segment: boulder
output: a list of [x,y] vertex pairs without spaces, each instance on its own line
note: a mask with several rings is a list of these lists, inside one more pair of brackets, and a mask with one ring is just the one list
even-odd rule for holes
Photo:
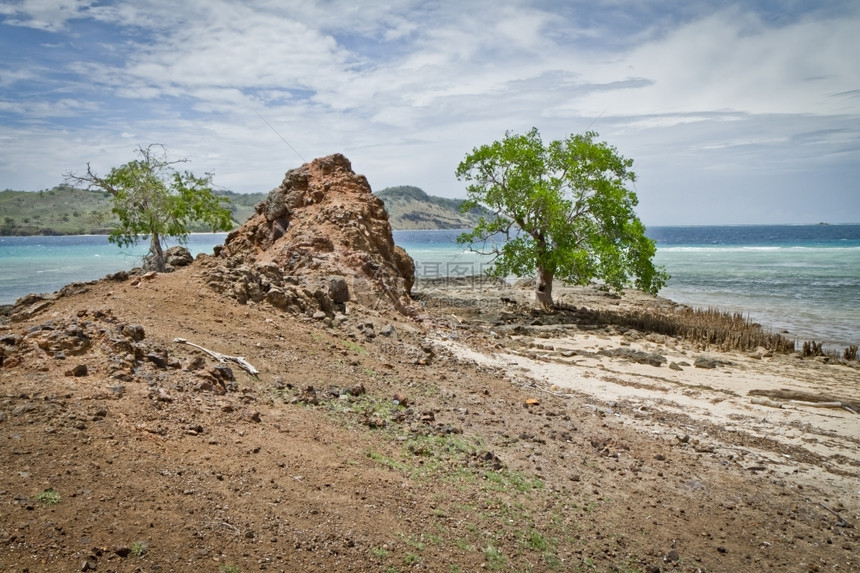
[[[189,250],[183,246],[175,246],[167,249],[163,253],[165,265],[165,272],[172,272],[181,267],[187,266],[192,264],[194,260]],[[142,266],[143,272],[147,272],[157,270],[154,262],[154,258],[151,254],[144,257]]]
[[317,159],[287,172],[282,182],[256,208],[256,213],[243,225],[229,234],[223,246],[204,262],[210,287],[243,303],[265,301],[274,306],[312,315],[320,310],[330,316],[344,310],[346,302],[356,302],[369,306],[388,306],[408,314],[415,312],[409,297],[414,278],[414,262],[403,249],[395,247],[387,213],[381,200],[373,194],[366,178],[353,172],[350,161],[340,153]]

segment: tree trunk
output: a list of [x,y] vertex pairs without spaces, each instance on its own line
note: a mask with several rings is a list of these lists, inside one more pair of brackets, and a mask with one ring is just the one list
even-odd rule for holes
[[160,241],[160,236],[156,233],[151,233],[150,253],[156,272],[162,273],[165,272],[165,264],[164,255]]
[[554,273],[550,270],[538,266],[537,273],[535,291],[535,308],[551,309],[553,305],[552,294],[552,290]]

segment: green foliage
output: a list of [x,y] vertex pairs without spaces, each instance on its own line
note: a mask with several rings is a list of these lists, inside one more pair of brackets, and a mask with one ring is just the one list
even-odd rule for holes
[[39,493],[35,496],[36,501],[42,503],[46,505],[52,505],[60,503],[61,499],[60,494],[53,489],[49,488]]
[[131,546],[131,553],[136,556],[139,557],[143,556],[147,550],[146,544],[142,542],[134,542]]
[[187,160],[169,161],[163,146],[151,145],[137,150],[140,158],[114,168],[104,177],[95,176],[88,163],[86,176],[78,176],[70,174],[66,177],[73,182],[86,184],[88,188],[96,188],[110,193],[112,202],[111,211],[119,218],[119,225],[109,234],[109,240],[123,248],[136,244],[142,236],[150,236],[150,250],[157,270],[164,271],[163,240],[171,236],[184,244],[194,222],[201,222],[213,231],[226,231],[232,227],[231,212],[225,206],[226,198],[217,196],[211,189],[211,173],[198,177],[188,171],[178,171],[174,166]]
[[491,570],[495,570],[500,569],[505,566],[506,559],[501,550],[492,545],[488,545],[484,550],[484,554],[486,561],[486,567]]
[[657,249],[654,242],[645,236],[645,228],[634,212],[639,199],[628,186],[634,182],[633,161],[620,155],[614,147],[594,139],[599,135],[591,131],[544,145],[537,128],[524,135],[506,133],[505,139],[474,149],[459,165],[456,172],[458,179],[470,182],[462,209],[484,206],[495,215],[492,219],[482,217],[473,230],[461,235],[457,240],[478,252],[495,255],[490,273],[496,276],[537,276],[536,303],[546,306],[552,303],[551,286],[554,277],[575,284],[585,284],[596,277],[618,291],[628,285],[656,294],[669,277],[662,268],[656,268],[651,261]]

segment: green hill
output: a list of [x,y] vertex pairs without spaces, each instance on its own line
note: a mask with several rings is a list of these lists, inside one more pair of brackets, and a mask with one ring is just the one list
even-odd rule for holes
[[393,229],[400,230],[447,229],[470,228],[476,224],[481,215],[490,216],[489,212],[479,209],[475,209],[466,213],[460,212],[461,200],[431,196],[418,187],[410,186],[397,186],[383,189],[375,193],[384,203]]
[[[61,235],[84,234],[107,234],[119,221],[111,212],[110,194],[104,192],[79,189],[66,185],[60,185],[52,189],[33,192],[7,190],[0,192],[0,235]],[[266,193],[243,194],[219,190],[215,194],[227,197],[235,224],[241,224],[253,214],[255,205],[266,197]],[[197,228],[198,232],[206,228]]]
[[[49,190],[35,191],[19,191],[7,190],[0,192],[0,236],[107,234],[119,222],[111,212],[110,194],[104,192],[79,189],[64,184]],[[463,213],[459,210],[462,200],[430,196],[419,188],[410,185],[385,188],[375,194],[384,202],[393,229],[402,230],[472,228],[482,214],[489,216],[488,212],[480,210]],[[233,220],[237,226],[253,215],[256,205],[266,197],[267,193],[242,194],[218,189],[215,193],[228,198]],[[201,227],[192,230],[203,231],[208,230]]]

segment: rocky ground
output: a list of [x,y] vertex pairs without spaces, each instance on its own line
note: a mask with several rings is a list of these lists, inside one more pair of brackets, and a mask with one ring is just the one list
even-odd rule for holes
[[[587,321],[581,310],[671,304],[631,292],[619,299],[588,287],[559,293],[575,311],[535,316],[525,304],[528,291],[496,284],[417,284],[413,293],[421,311],[414,317],[347,301],[342,312],[296,313],[214,292],[209,269],[197,263],[169,274],[72,286],[54,300],[30,299],[0,331],[0,571],[518,571],[857,571],[860,567],[859,416],[847,410],[790,403],[754,404],[747,390],[787,387],[840,395],[849,404],[860,396],[858,366],[789,356],[721,354],[676,340]],[[177,338],[226,356],[241,356],[257,375]],[[711,359],[715,368],[695,368],[698,358]]]

